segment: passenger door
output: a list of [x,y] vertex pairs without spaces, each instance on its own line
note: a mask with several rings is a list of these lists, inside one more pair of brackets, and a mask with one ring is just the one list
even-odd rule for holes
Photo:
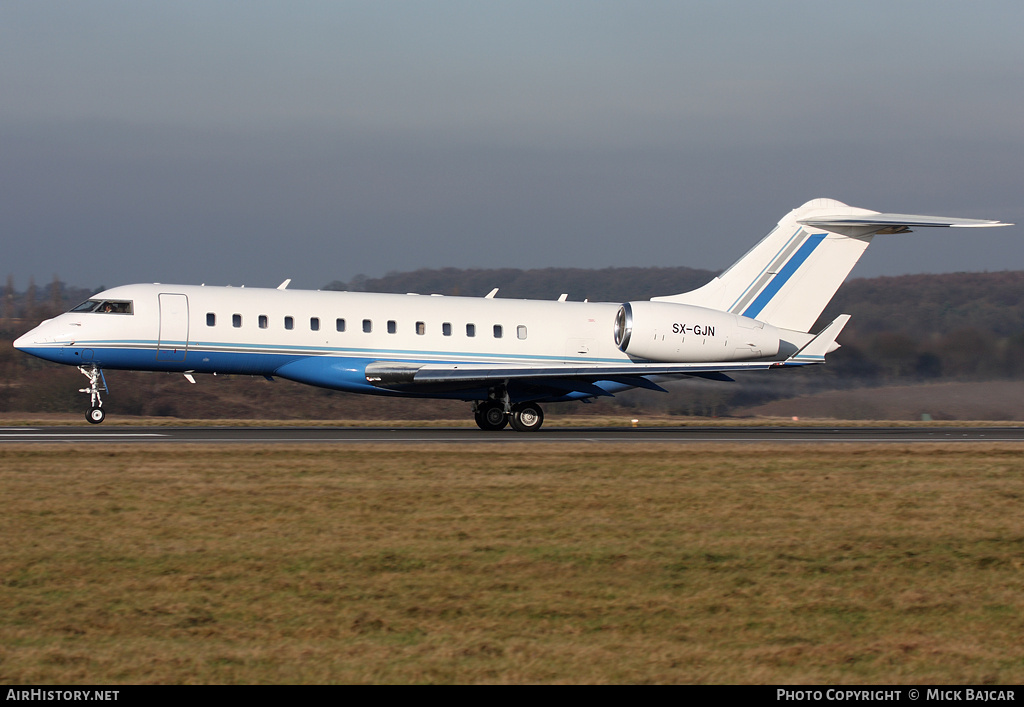
[[157,356],[157,361],[184,361],[187,354],[189,329],[188,304],[187,296],[182,294],[161,293],[159,297],[159,334]]

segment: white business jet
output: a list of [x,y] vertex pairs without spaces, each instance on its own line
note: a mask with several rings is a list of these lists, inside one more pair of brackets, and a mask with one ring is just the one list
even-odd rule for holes
[[659,383],[689,376],[728,381],[728,373],[817,364],[839,346],[835,340],[850,317],[844,313],[815,334],[812,326],[876,234],[904,233],[915,227],[985,227],[1011,225],[995,221],[880,213],[817,198],[794,210],[734,265],[700,289],[685,293],[623,303],[517,300],[495,298],[496,290],[480,298],[288,290],[288,280],[275,289],[137,284],[106,289],[68,312],[44,322],[15,341],[14,347],[46,360],[76,366],[89,380],[89,423],[103,422],[104,369],[180,372],[193,383],[195,373],[245,374],[278,377],[331,389],[381,395],[457,399],[471,402],[476,423],[483,430],[539,430],[544,419],[540,403],[589,399],[635,388],[664,391]]

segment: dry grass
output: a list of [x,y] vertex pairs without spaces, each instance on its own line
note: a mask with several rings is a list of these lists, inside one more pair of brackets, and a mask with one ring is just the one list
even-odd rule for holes
[[378,682],[1019,683],[1024,681],[1024,522],[1024,456],[1012,445],[907,446],[523,445],[503,446],[4,446],[0,451],[0,529],[0,681],[8,683],[289,683]]

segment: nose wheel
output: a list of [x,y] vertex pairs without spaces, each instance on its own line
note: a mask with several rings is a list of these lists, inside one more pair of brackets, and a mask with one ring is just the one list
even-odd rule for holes
[[101,393],[108,392],[104,376],[101,369],[95,365],[90,366],[78,366],[79,371],[89,379],[89,387],[78,390],[90,395],[91,408],[86,412],[86,420],[92,424],[101,424],[105,418],[105,413],[102,408]]

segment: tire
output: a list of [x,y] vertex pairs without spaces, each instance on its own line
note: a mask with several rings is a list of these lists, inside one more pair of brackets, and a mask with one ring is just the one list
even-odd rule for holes
[[540,406],[532,403],[525,403],[514,407],[510,422],[511,426],[517,431],[522,432],[531,432],[539,430],[543,423],[544,415]]
[[92,407],[85,415],[88,422],[92,424],[99,424],[103,422],[105,418],[105,412],[100,407]]
[[487,431],[498,431],[504,428],[509,422],[509,416],[504,413],[503,407],[500,403],[488,402],[480,405],[474,416],[476,423],[480,429]]

